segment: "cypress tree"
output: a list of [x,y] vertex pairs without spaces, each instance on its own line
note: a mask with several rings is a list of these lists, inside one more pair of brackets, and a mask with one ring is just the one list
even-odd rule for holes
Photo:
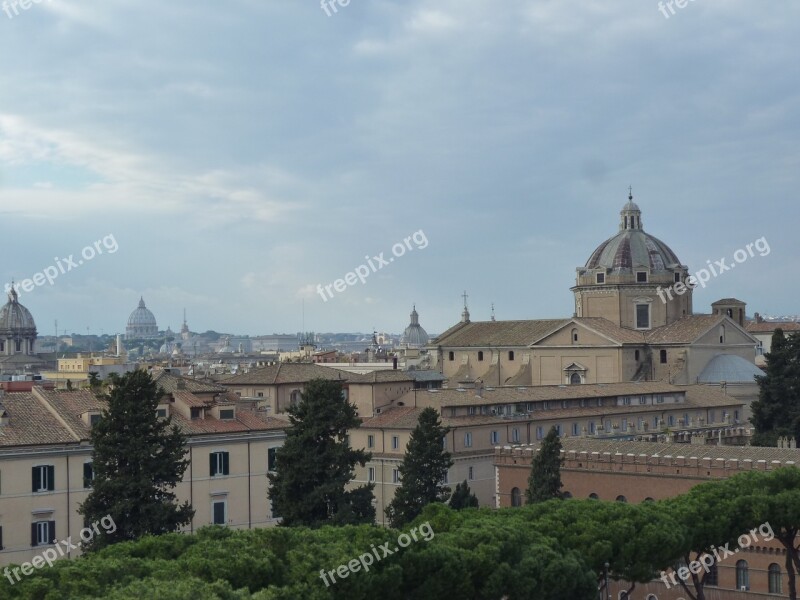
[[773,335],[771,351],[765,355],[766,363],[766,371],[764,375],[755,377],[759,387],[759,398],[751,404],[752,415],[751,420],[756,430],[752,440],[752,445],[777,446],[777,438],[785,436],[792,437],[800,441],[800,335],[794,334],[786,337],[781,329],[777,329]]
[[556,498],[562,498],[561,490],[563,486],[560,476],[560,468],[562,463],[561,450],[562,446],[556,428],[552,427],[542,442],[539,451],[533,456],[528,488],[526,494],[527,504],[537,503]]

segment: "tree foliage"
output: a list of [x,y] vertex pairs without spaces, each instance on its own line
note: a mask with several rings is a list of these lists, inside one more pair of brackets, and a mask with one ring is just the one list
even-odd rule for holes
[[427,504],[446,501],[451,493],[449,487],[443,483],[448,470],[453,464],[450,453],[443,448],[443,439],[449,430],[441,425],[439,414],[434,408],[428,407],[421,411],[418,423],[412,433],[402,462],[399,468],[401,484],[385,511],[392,527],[400,527],[416,518]]
[[315,379],[307,383],[300,402],[287,410],[292,427],[288,429],[285,443],[276,453],[275,472],[268,474],[273,512],[282,517],[282,525],[318,527],[327,524],[374,523],[375,510],[372,504],[374,483],[347,489],[354,476],[356,464],[364,466],[372,455],[361,450],[352,450],[349,445],[348,431],[361,426],[355,406],[347,403],[340,382]]
[[776,446],[778,438],[787,436],[800,440],[800,335],[794,334],[786,337],[781,329],[777,329],[773,335],[771,351],[765,355],[766,361],[766,375],[756,377],[759,387],[759,398],[751,404],[752,415],[751,420],[756,430],[752,440],[753,445]]
[[141,370],[135,370],[119,378],[116,386],[106,398],[107,408],[103,411],[100,421],[93,426],[90,439],[93,447],[93,474],[92,489],[79,511],[87,522],[98,522],[105,517],[111,517],[117,530],[95,536],[89,544],[91,550],[124,540],[133,540],[148,534],[161,534],[171,532],[190,522],[194,512],[188,502],[177,506],[174,488],[181,480],[189,462],[186,456],[186,438],[170,418],[162,419],[157,416],[157,405],[162,394],[149,374]]
[[479,504],[478,498],[472,493],[466,480],[457,484],[447,504],[454,510],[460,510],[466,508],[477,508]]
[[542,442],[539,450],[533,457],[526,496],[526,500],[529,504],[558,498],[562,498],[561,488],[563,487],[560,476],[560,468],[563,461],[561,454],[561,442],[557,431],[553,426]]

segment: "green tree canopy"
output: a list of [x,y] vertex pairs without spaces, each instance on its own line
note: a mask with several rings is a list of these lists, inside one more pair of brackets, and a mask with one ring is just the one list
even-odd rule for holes
[[466,508],[476,508],[479,506],[479,502],[476,496],[472,493],[466,480],[458,484],[453,492],[448,504],[453,510],[460,510]]
[[181,480],[189,462],[186,456],[186,438],[170,418],[164,419],[157,418],[157,405],[162,394],[149,374],[142,370],[135,370],[119,378],[116,386],[106,398],[107,405],[99,422],[93,426],[90,439],[93,447],[93,473],[92,490],[78,510],[88,522],[97,522],[110,515],[116,526],[116,531],[95,535],[90,544],[90,550],[120,541],[136,539],[147,534],[161,534],[173,531],[190,522],[194,512],[189,504],[177,505],[174,488]]
[[751,420],[756,430],[752,440],[753,445],[776,446],[778,437],[788,436],[800,440],[800,335],[795,334],[786,337],[781,329],[777,329],[773,335],[771,351],[765,355],[766,361],[766,375],[756,377],[759,387],[759,398],[751,404],[752,415]]
[[560,468],[563,461],[561,454],[561,442],[557,431],[553,426],[542,442],[538,452],[533,456],[526,497],[527,503],[534,503],[562,497],[561,489],[563,485],[560,477]]
[[292,427],[288,429],[285,444],[276,451],[275,472],[268,474],[273,512],[282,517],[282,525],[318,527],[327,524],[374,523],[373,483],[347,490],[354,476],[356,464],[364,466],[372,455],[361,450],[352,450],[349,445],[348,431],[360,426],[356,408],[345,400],[341,382],[315,379],[307,383],[300,402],[287,410]]
[[450,488],[443,483],[448,470],[452,465],[451,455],[444,450],[443,441],[448,429],[442,426],[438,412],[429,406],[421,411],[418,423],[412,433],[402,462],[399,468],[401,484],[385,511],[391,525],[398,528],[416,518],[427,504],[446,501],[450,495]]

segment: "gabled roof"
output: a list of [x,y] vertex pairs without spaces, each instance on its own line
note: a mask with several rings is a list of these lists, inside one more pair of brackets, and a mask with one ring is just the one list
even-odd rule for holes
[[746,323],[745,328],[747,332],[752,334],[761,333],[772,333],[779,328],[786,332],[793,332],[800,331],[800,323],[792,321],[785,322],[771,321],[755,322],[757,321],[751,321]]
[[649,344],[693,343],[717,325],[724,322],[742,332],[744,336],[750,338],[755,345],[758,341],[731,319],[724,315],[709,315],[699,314],[684,317],[668,325],[650,330],[646,332],[646,339]]
[[[449,330],[434,341],[436,345],[452,347],[515,346],[524,347],[545,336],[571,321],[567,319],[548,319],[546,320],[489,321],[458,324],[463,326]],[[447,333],[453,329],[452,333]]]
[[226,386],[239,385],[269,385],[295,383],[306,383],[313,379],[340,380],[344,381],[353,379],[354,375],[332,368],[311,363],[280,363],[257,369],[221,380],[221,384]]
[[[152,374],[153,379],[157,385],[163,388],[166,393],[172,393],[178,391],[187,391],[193,393],[223,393],[227,390],[221,386],[203,382],[190,378],[175,375],[162,370]],[[179,385],[185,386],[179,389]]]
[[409,382],[415,380],[409,373],[399,370],[378,370],[363,374],[358,374],[346,373],[347,377],[350,383],[371,383],[394,382]]

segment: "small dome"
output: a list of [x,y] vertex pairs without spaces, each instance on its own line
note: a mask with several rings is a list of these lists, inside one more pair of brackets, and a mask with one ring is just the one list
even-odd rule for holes
[[698,383],[718,383],[722,382],[735,383],[754,383],[754,376],[764,375],[764,372],[752,363],[737,355],[721,354],[714,357],[706,366],[703,370],[698,379]]
[[0,310],[0,335],[12,335],[16,334],[24,336],[36,335],[36,326],[33,318],[29,310],[18,302],[18,295],[16,291],[12,286],[8,294],[8,301]]
[[429,336],[419,323],[419,319],[418,314],[414,306],[410,315],[411,321],[409,325],[405,330],[401,338],[401,344],[411,347],[422,347],[427,345],[429,340]]

